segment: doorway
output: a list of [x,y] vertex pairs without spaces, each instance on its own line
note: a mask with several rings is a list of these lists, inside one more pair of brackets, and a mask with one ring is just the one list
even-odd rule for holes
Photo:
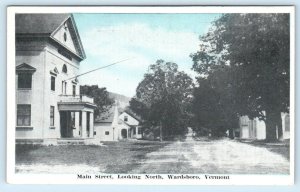
[[121,131],[121,135],[123,139],[126,139],[127,137],[127,130],[126,129],[122,129]]
[[61,137],[64,138],[72,138],[73,136],[73,130],[72,123],[71,112],[65,111],[60,111],[60,129]]

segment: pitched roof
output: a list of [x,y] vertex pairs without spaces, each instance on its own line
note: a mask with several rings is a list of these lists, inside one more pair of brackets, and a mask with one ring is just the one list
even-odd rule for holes
[[60,14],[54,13],[56,14],[16,14],[15,19],[15,31],[17,35],[30,35],[34,34],[45,35],[52,37],[53,35],[56,31],[63,23],[69,19],[70,19],[71,27],[70,29],[75,35],[73,39],[76,46],[76,50],[79,52],[79,56],[83,59],[86,57],[78,31],[73,17],[72,14],[66,13]]
[[118,122],[118,124],[124,124],[131,128],[137,127],[136,126],[128,124],[128,123],[121,119],[119,119]]
[[135,119],[140,122],[142,122],[142,118],[137,114],[133,112],[130,108],[127,107],[123,112],[127,113],[129,115]]
[[36,34],[50,34],[54,31],[65,21],[72,15],[69,14],[16,14],[15,20],[16,32],[17,33],[22,34],[29,34],[27,33]]
[[100,114],[95,120],[96,123],[112,123],[114,119],[115,111],[115,107],[117,106],[113,106],[111,107],[105,112]]

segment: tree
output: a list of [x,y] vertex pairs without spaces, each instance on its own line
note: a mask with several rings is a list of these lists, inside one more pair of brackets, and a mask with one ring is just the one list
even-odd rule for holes
[[144,79],[140,82],[136,90],[136,96],[130,101],[130,108],[136,113],[142,116],[145,122],[153,126],[161,126],[163,131],[163,136],[173,136],[185,132],[185,127],[189,121],[189,114],[188,107],[190,104],[192,94],[193,84],[192,79],[185,73],[181,71],[178,71],[178,65],[170,62],[165,62],[162,60],[158,60],[156,64],[150,65],[148,73],[144,74]]
[[236,104],[240,107],[237,110],[240,115],[247,115],[251,118],[257,117],[266,122],[267,140],[276,140],[276,129],[280,138],[282,135],[281,112],[289,112],[289,84],[290,45],[289,14],[225,14],[214,22],[213,26],[207,34],[201,37],[202,45],[201,49],[196,53],[191,55],[194,62],[193,69],[202,75],[209,75],[213,73],[218,66],[230,66],[231,70],[231,85],[234,87]]
[[198,134],[202,134],[206,135],[210,132],[212,136],[223,136],[228,129],[229,133],[229,137],[234,139],[234,129],[238,127],[238,115],[236,109],[236,103],[234,97],[234,91],[229,80],[230,80],[230,66],[222,66],[217,69],[207,77],[198,77],[197,80],[199,86],[194,89],[194,96],[192,108],[194,114],[195,130]]
[[80,93],[94,98],[94,102],[97,106],[97,107],[94,112],[94,118],[97,118],[101,113],[105,112],[111,107],[114,102],[114,100],[113,99],[109,97],[109,94],[105,87],[99,89],[98,85],[93,85],[91,86],[87,85],[83,85],[85,86],[80,86]]

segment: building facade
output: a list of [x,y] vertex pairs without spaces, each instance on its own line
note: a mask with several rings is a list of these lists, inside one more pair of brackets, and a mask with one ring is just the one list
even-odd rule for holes
[[100,114],[100,116],[95,119],[95,123],[94,134],[95,137],[102,141],[117,141],[119,140],[118,127],[118,107],[114,105],[115,106],[113,106],[105,112]]
[[[261,140],[266,139],[266,126],[264,121],[257,118],[251,119],[247,116],[241,116],[240,119],[240,138],[245,139],[257,139]],[[289,139],[290,137],[290,117],[288,113],[281,113],[282,125],[283,134],[283,138],[277,138],[280,139]]]
[[125,111],[120,113],[117,105],[114,105],[108,110],[104,113],[103,113],[98,117],[96,118],[95,123],[94,133],[95,137],[102,141],[117,141],[129,139],[138,139],[142,138],[142,131],[140,126],[139,125],[139,121],[133,117],[133,116],[126,112]]
[[[142,129],[140,125],[139,127],[140,122],[134,116],[134,115],[126,111],[123,111],[119,116],[119,124],[123,124],[125,128],[126,126],[127,128],[127,134],[129,138],[141,139],[142,137]],[[125,135],[125,129],[123,132],[123,135]]]
[[85,58],[85,54],[73,16],[70,14],[16,14],[15,22],[16,32],[16,140],[21,142],[26,141],[33,141],[46,144],[51,143],[55,144],[61,139],[65,139],[78,138],[82,139],[93,138],[93,117],[95,106],[93,99],[80,94],[80,87],[79,82],[76,76],[79,72],[80,62]]

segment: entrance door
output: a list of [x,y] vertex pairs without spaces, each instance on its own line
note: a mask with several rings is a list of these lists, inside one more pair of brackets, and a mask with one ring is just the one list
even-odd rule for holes
[[126,139],[127,137],[127,130],[126,129],[122,129],[121,131],[121,135],[123,139]]
[[61,111],[60,114],[60,127],[61,137],[64,138],[69,138],[73,137],[72,121],[71,118],[71,112],[65,111]]

